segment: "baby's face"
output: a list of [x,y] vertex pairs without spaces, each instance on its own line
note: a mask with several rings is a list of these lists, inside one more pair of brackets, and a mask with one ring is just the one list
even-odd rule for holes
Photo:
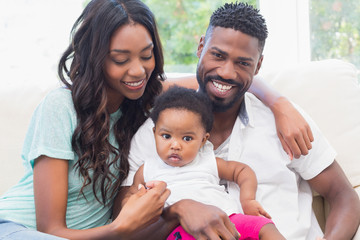
[[166,109],[160,113],[158,120],[154,128],[154,132],[157,152],[162,160],[169,165],[177,167],[183,166],[194,160],[199,150],[204,144],[209,136],[201,122],[200,115],[188,110],[180,109]]

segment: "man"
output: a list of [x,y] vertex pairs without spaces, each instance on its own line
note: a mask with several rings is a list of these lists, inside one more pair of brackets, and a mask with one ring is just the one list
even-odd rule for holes
[[[255,171],[258,179],[257,199],[269,213],[281,233],[288,239],[315,239],[320,236],[328,240],[350,239],[355,233],[360,223],[360,201],[341,169],[334,159],[336,154],[311,120],[305,115],[313,131],[314,139],[313,146],[308,155],[291,161],[282,149],[280,141],[277,137],[273,113],[255,97],[247,92],[254,77],[259,71],[263,58],[262,53],[267,35],[267,29],[263,17],[252,7],[242,3],[234,4],[226,4],[215,11],[211,17],[205,37],[201,38],[197,53],[199,60],[197,71],[197,78],[201,91],[207,93],[213,104],[214,122],[209,139],[213,144],[216,155],[227,160],[234,160],[246,163]],[[234,239],[239,236],[219,209],[189,200],[183,200],[164,210],[164,217],[153,225],[153,230],[157,228],[158,232],[153,234],[154,238],[163,238],[170,229],[179,223],[191,234],[198,239]],[[152,123],[149,119],[134,137],[130,154],[131,168],[130,177],[145,160],[156,153],[152,132]],[[312,211],[312,189],[323,195],[330,205],[330,212],[323,235]],[[236,199],[239,199],[239,190],[236,185],[228,183],[228,193]]]

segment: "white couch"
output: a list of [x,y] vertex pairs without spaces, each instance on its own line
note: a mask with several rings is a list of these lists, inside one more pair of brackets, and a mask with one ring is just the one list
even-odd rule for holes
[[[318,124],[323,133],[338,152],[337,160],[344,170],[356,191],[360,196],[360,155],[357,151],[360,143],[360,89],[358,83],[359,72],[352,64],[337,60],[323,60],[325,61],[311,62],[284,69],[262,74],[279,91],[307,111]],[[30,83],[12,84],[0,89],[0,133],[0,150],[2,156],[0,160],[0,174],[1,178],[0,185],[0,194],[18,181],[23,173],[21,155],[21,149],[26,131],[33,111],[44,95],[50,90],[60,85],[54,81],[45,84],[41,83],[37,84]],[[322,198],[317,195],[314,202],[314,208],[317,212],[319,220],[323,224],[326,217],[327,207]],[[360,240],[360,235],[353,239]]]

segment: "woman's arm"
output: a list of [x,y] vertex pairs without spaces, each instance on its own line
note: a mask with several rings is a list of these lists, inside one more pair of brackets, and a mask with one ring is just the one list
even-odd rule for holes
[[163,82],[163,91],[169,90],[167,89],[170,87],[176,85],[187,88],[194,89],[198,89],[198,83],[195,75],[190,75],[186,76],[173,78],[168,78]]
[[73,239],[128,239],[128,236],[138,229],[150,224],[157,220],[162,211],[164,202],[169,193],[166,193],[166,187],[160,184],[148,192],[143,188],[136,194],[130,197],[128,201],[124,206],[118,217],[110,224],[95,228],[83,230],[68,229],[66,225],[67,191],[68,193],[68,160],[56,159],[45,156],[41,156],[35,161],[34,170],[34,189],[36,216],[37,227],[39,231],[66,238]]
[[302,116],[286,98],[282,96],[266,83],[262,78],[257,75],[254,78],[251,86],[248,91],[252,93],[262,101],[266,105],[270,108],[274,115],[276,123],[277,133],[285,152],[288,154],[290,159],[298,158],[302,155],[307,155],[309,151],[312,147],[311,143],[314,139],[310,127]]

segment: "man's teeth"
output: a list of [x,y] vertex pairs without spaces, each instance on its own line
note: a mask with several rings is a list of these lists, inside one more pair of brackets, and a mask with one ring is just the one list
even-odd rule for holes
[[232,87],[232,86],[220,84],[221,83],[215,82],[213,80],[213,85],[221,92],[225,92],[231,89]]
[[142,80],[138,82],[125,82],[125,84],[133,87],[136,87],[142,84],[143,82],[143,80]]

